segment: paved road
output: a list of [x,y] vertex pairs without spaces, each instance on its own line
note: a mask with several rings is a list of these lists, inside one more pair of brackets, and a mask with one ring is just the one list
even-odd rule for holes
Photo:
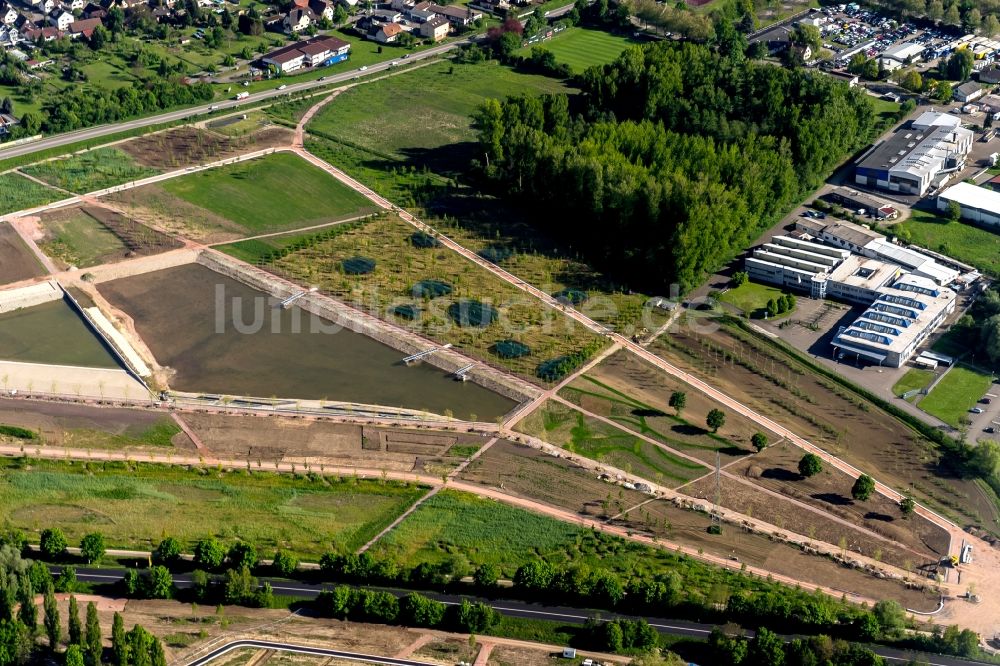
[[[576,625],[584,624],[595,613],[584,609],[536,604],[513,600],[499,600],[421,591],[422,595],[448,605],[458,605],[465,599],[487,603],[498,612],[508,617],[553,621]],[[602,620],[625,619],[644,619],[661,633],[681,637],[705,640],[716,625],[644,616],[636,616],[600,611]],[[986,662],[971,661],[958,658],[895,649],[877,645],[873,650],[890,662],[905,663],[916,657],[933,666],[960,666],[981,665],[986,666]],[[263,577],[258,581],[270,583],[274,592],[280,595],[311,599],[330,586],[322,583],[314,584],[284,579]],[[100,584],[119,582],[124,575],[124,569],[103,569],[79,568],[76,572],[78,581]],[[407,666],[413,665],[422,666],[420,662],[359,655],[355,659],[366,659],[374,663]],[[188,666],[203,664],[235,647],[229,644],[204,657],[192,662]],[[192,588],[192,577],[186,573],[173,576],[175,586],[180,589]],[[401,597],[414,591],[388,587],[372,587]],[[328,651],[307,653],[332,656],[351,654]],[[49,567],[54,575],[58,575],[61,567]],[[287,651],[297,651],[295,645],[288,645]]]
[[[87,128],[0,150],[0,160],[130,130],[179,120],[216,110],[234,109],[282,96],[351,80],[360,74],[358,68],[340,73],[328,75],[322,82],[318,80],[289,84],[282,90],[274,89],[251,94],[246,100],[230,100],[214,102],[123,122]],[[407,59],[398,59],[368,66],[364,72],[365,76],[387,70],[399,65],[435,57],[469,43],[471,39],[463,39],[410,54]]]
[[431,663],[412,660],[362,654],[330,649],[276,642],[255,640],[238,640],[220,647],[206,655],[189,662],[186,666],[202,666],[234,650],[245,648],[260,649],[307,655],[335,658],[352,661],[391,666],[435,666]]

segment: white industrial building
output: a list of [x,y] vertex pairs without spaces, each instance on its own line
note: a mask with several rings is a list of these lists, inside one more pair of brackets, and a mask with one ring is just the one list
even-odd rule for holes
[[952,174],[964,168],[966,158],[972,148],[974,136],[972,131],[960,126],[960,119],[950,114],[926,112],[882,142],[873,147],[855,166],[855,182],[860,185],[922,196],[933,186],[940,186]]
[[863,226],[841,221],[827,223],[814,220],[799,220],[794,235],[779,235],[755,249],[745,262],[745,268],[751,280],[774,284],[786,289],[806,292],[813,298],[830,298],[869,307],[853,324],[839,331],[833,342],[838,354],[853,354],[869,361],[897,368],[911,357],[918,347],[945,319],[955,308],[955,291],[945,287],[959,277],[959,271],[944,265],[922,252],[894,244],[881,235]]
[[956,202],[960,206],[962,219],[981,224],[994,225],[1000,224],[1000,193],[990,189],[963,182],[954,185],[937,196],[937,209],[944,211],[948,209],[951,202]]
[[904,42],[890,47],[883,52],[881,56],[882,65],[886,70],[891,71],[908,64],[915,63],[920,61],[926,49],[926,45],[916,42]]
[[910,274],[904,274],[891,284],[878,289],[876,297],[867,310],[850,325],[841,330],[835,337],[832,344],[837,354],[851,354],[875,363],[891,367],[900,367],[911,357],[922,342],[954,311],[956,304],[956,293],[950,289],[937,285],[933,281]]

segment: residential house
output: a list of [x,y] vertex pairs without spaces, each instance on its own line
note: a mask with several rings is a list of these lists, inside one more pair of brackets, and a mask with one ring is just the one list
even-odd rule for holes
[[59,3],[54,0],[42,0],[39,7],[45,14],[49,14],[56,9]]
[[74,21],[69,27],[69,33],[71,38],[82,38],[90,39],[94,31],[97,27],[102,25],[101,19],[97,18],[91,18]]
[[294,9],[288,12],[283,22],[283,27],[286,33],[296,33],[306,31],[316,20],[316,15],[307,7],[303,9]]
[[21,33],[23,39],[34,43],[38,43],[54,41],[62,36],[62,32],[56,27],[52,26],[39,27],[34,26],[24,29]]
[[12,25],[15,23],[19,15],[17,11],[8,3],[0,3],[0,22],[7,26]]
[[399,12],[389,9],[376,9],[369,15],[373,23],[383,24],[386,23],[398,23],[403,20],[403,15]]
[[19,120],[11,114],[0,113],[0,136],[9,136],[14,127],[20,124]]
[[87,4],[86,0],[70,0],[68,3],[63,5],[65,9],[67,9],[72,12],[82,11]]
[[105,8],[98,4],[91,2],[84,7],[83,14],[84,18],[107,18],[108,12]]
[[395,10],[400,12],[407,13],[417,4],[417,0],[392,0],[390,7]]
[[446,17],[436,16],[421,24],[419,30],[420,35],[426,38],[429,38],[436,42],[446,38],[450,29],[450,23]]
[[49,23],[61,32],[65,32],[74,21],[76,20],[73,14],[63,9],[57,9],[49,14]]
[[309,0],[291,0],[287,8],[289,12],[295,9],[303,9],[309,6]]
[[172,17],[174,13],[172,9],[164,6],[156,6],[151,9],[150,15],[159,23]]
[[437,14],[434,8],[438,6],[433,3],[425,1],[415,5],[409,10],[408,14],[411,20],[420,23],[422,23],[436,17]]
[[452,25],[461,27],[469,25],[482,18],[483,13],[470,7],[450,6],[444,6],[434,5],[433,8],[436,14],[446,17]]
[[318,20],[325,19],[332,21],[335,13],[335,4],[330,0],[309,0],[309,8],[316,16]]
[[400,34],[404,31],[401,25],[397,23],[386,23],[381,25],[375,26],[374,30],[369,35],[370,38],[380,43],[394,43],[398,38]]

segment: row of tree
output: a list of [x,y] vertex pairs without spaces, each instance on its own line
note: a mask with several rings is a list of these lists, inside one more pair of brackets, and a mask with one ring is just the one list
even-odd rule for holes
[[688,289],[725,263],[773,223],[806,191],[814,188],[848,152],[864,144],[877,126],[871,104],[864,95],[823,75],[748,62],[739,48],[726,55],[709,47],[692,44],[661,43],[628,49],[612,64],[588,70],[576,80],[585,95],[571,104],[564,95],[487,100],[475,117],[484,159],[478,169],[496,193],[528,203],[536,223],[582,250],[608,271],[659,290],[675,282]]
[[1000,0],[977,0],[973,2],[964,2],[960,0],[873,0],[869,4],[903,18],[922,18],[966,31],[985,35],[990,37],[1000,35]]

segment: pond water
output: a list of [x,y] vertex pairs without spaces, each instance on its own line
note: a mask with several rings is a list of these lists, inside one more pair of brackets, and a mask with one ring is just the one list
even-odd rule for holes
[[[98,288],[109,301],[134,319],[136,328],[160,364],[177,371],[170,384],[174,390],[260,397],[338,400],[424,410],[441,414],[449,410],[458,418],[490,421],[512,409],[515,402],[473,383],[456,381],[444,372],[426,364],[402,365],[404,354],[363,335],[342,328],[334,333],[313,331],[314,316],[293,306],[283,311],[263,293],[197,264],[191,264],[103,283]],[[224,295],[221,319],[216,315],[219,289]],[[263,326],[254,327],[255,317]],[[242,299],[234,308],[234,298]]]

